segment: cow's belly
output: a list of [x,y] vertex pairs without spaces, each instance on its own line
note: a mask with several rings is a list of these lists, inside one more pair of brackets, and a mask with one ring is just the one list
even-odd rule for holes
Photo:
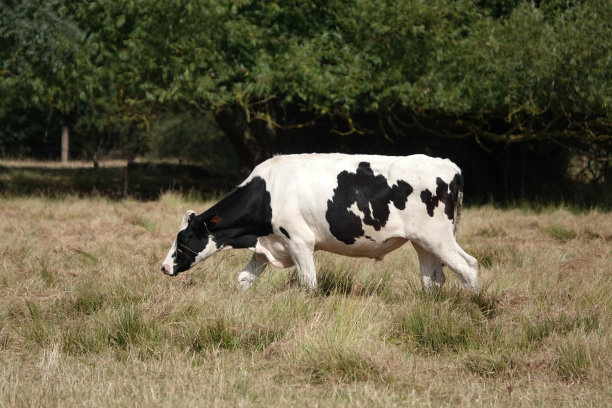
[[290,254],[282,239],[275,235],[268,235],[270,236],[259,237],[255,249],[255,253],[260,253],[266,256],[268,260],[274,267],[285,268],[293,266],[294,264]]
[[321,250],[334,253],[341,255],[355,257],[361,257],[381,259],[387,254],[400,247],[407,241],[405,238],[397,237],[393,237],[385,239],[373,241],[362,237],[362,238],[357,239],[355,243],[350,245],[337,241],[326,241],[317,243],[314,250]]
[[[355,257],[363,257],[377,259],[381,259],[390,252],[402,246],[408,240],[401,237],[392,237],[384,239],[380,238],[377,240],[367,239],[362,237],[357,239],[355,243],[348,245],[336,240],[325,240],[317,242],[315,246],[315,250],[320,250],[346,256]],[[264,254],[272,265],[277,267],[284,268],[290,267],[294,265],[290,251],[281,238],[275,235],[268,236],[259,238],[255,248],[255,252]]]

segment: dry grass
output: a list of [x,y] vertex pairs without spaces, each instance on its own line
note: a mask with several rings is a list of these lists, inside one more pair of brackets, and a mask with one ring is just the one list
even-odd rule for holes
[[[89,168],[93,167],[93,161],[73,160],[66,162],[56,161],[48,160],[50,161],[30,160],[27,159],[23,160],[8,160],[0,159],[0,166],[19,168],[45,168],[49,169],[54,168],[68,169]],[[105,160],[98,162],[98,166],[106,168],[114,168],[125,167],[127,164],[127,160]]]
[[217,254],[203,265],[172,280],[159,272],[159,264],[174,237],[181,215],[188,208],[203,210],[207,205],[166,194],[158,201],[146,202],[67,198],[63,200],[25,198],[0,200],[0,406],[315,406],[612,406],[612,214],[594,211],[576,214],[564,209],[502,211],[486,207],[465,210],[460,238],[463,247],[481,261],[482,294],[476,296],[465,293],[450,272],[445,289],[433,296],[421,293],[416,256],[408,245],[381,262],[344,258],[322,253],[316,255],[321,287],[315,295],[300,289],[292,271],[269,269],[250,293],[234,293],[234,279],[251,254],[244,250]]

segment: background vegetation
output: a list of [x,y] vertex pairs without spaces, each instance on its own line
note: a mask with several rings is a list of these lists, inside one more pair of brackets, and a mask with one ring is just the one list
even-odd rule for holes
[[596,211],[573,213],[561,208],[498,210],[488,207],[466,209],[459,238],[461,245],[480,260],[482,293],[470,296],[449,271],[444,289],[436,295],[422,294],[416,254],[408,245],[394,252],[381,262],[316,253],[320,288],[313,294],[299,288],[294,271],[269,268],[251,292],[238,294],[233,288],[239,271],[249,261],[249,251],[229,251],[217,254],[201,265],[173,279],[163,275],[158,267],[176,234],[177,224],[186,208],[203,209],[210,204],[166,194],[156,201],[82,199],[0,198],[0,406],[155,406],[443,406],[608,407],[612,401],[612,251],[612,217]]
[[[528,1],[512,0],[360,1],[349,4],[341,1],[277,1],[173,0],[164,2],[103,0],[83,3],[58,0],[6,0],[0,11],[0,150],[4,156],[58,157],[60,125],[70,126],[74,157],[97,160],[108,155],[130,159],[137,156],[176,157],[240,175],[271,154],[280,152],[333,151],[403,154],[421,152],[452,158],[465,170],[471,195],[508,200],[552,195],[556,200],[576,194],[576,186],[565,182],[568,175],[577,181],[609,186],[612,145],[612,7],[609,1]],[[582,201],[593,202],[594,196],[585,196]]]

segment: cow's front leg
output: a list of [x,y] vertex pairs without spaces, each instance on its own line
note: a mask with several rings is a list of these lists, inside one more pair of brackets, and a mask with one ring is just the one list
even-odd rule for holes
[[309,256],[304,255],[298,260],[294,260],[296,267],[298,278],[302,286],[304,286],[313,291],[317,289],[317,282],[316,271],[314,261],[312,254]]
[[439,259],[429,252],[427,251],[417,244],[413,242],[413,246],[417,253],[419,261],[423,287],[426,292],[431,292],[441,288],[445,282],[445,276],[442,267],[442,263]]
[[257,278],[265,269],[268,263],[268,260],[264,254],[254,253],[251,259],[238,276],[238,280],[236,285],[236,289],[241,290],[245,290],[249,289]]

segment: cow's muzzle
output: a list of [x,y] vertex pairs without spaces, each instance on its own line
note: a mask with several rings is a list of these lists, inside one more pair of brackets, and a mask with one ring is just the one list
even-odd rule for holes
[[161,271],[166,275],[170,276],[174,276],[174,269],[172,265],[162,265],[161,267]]

